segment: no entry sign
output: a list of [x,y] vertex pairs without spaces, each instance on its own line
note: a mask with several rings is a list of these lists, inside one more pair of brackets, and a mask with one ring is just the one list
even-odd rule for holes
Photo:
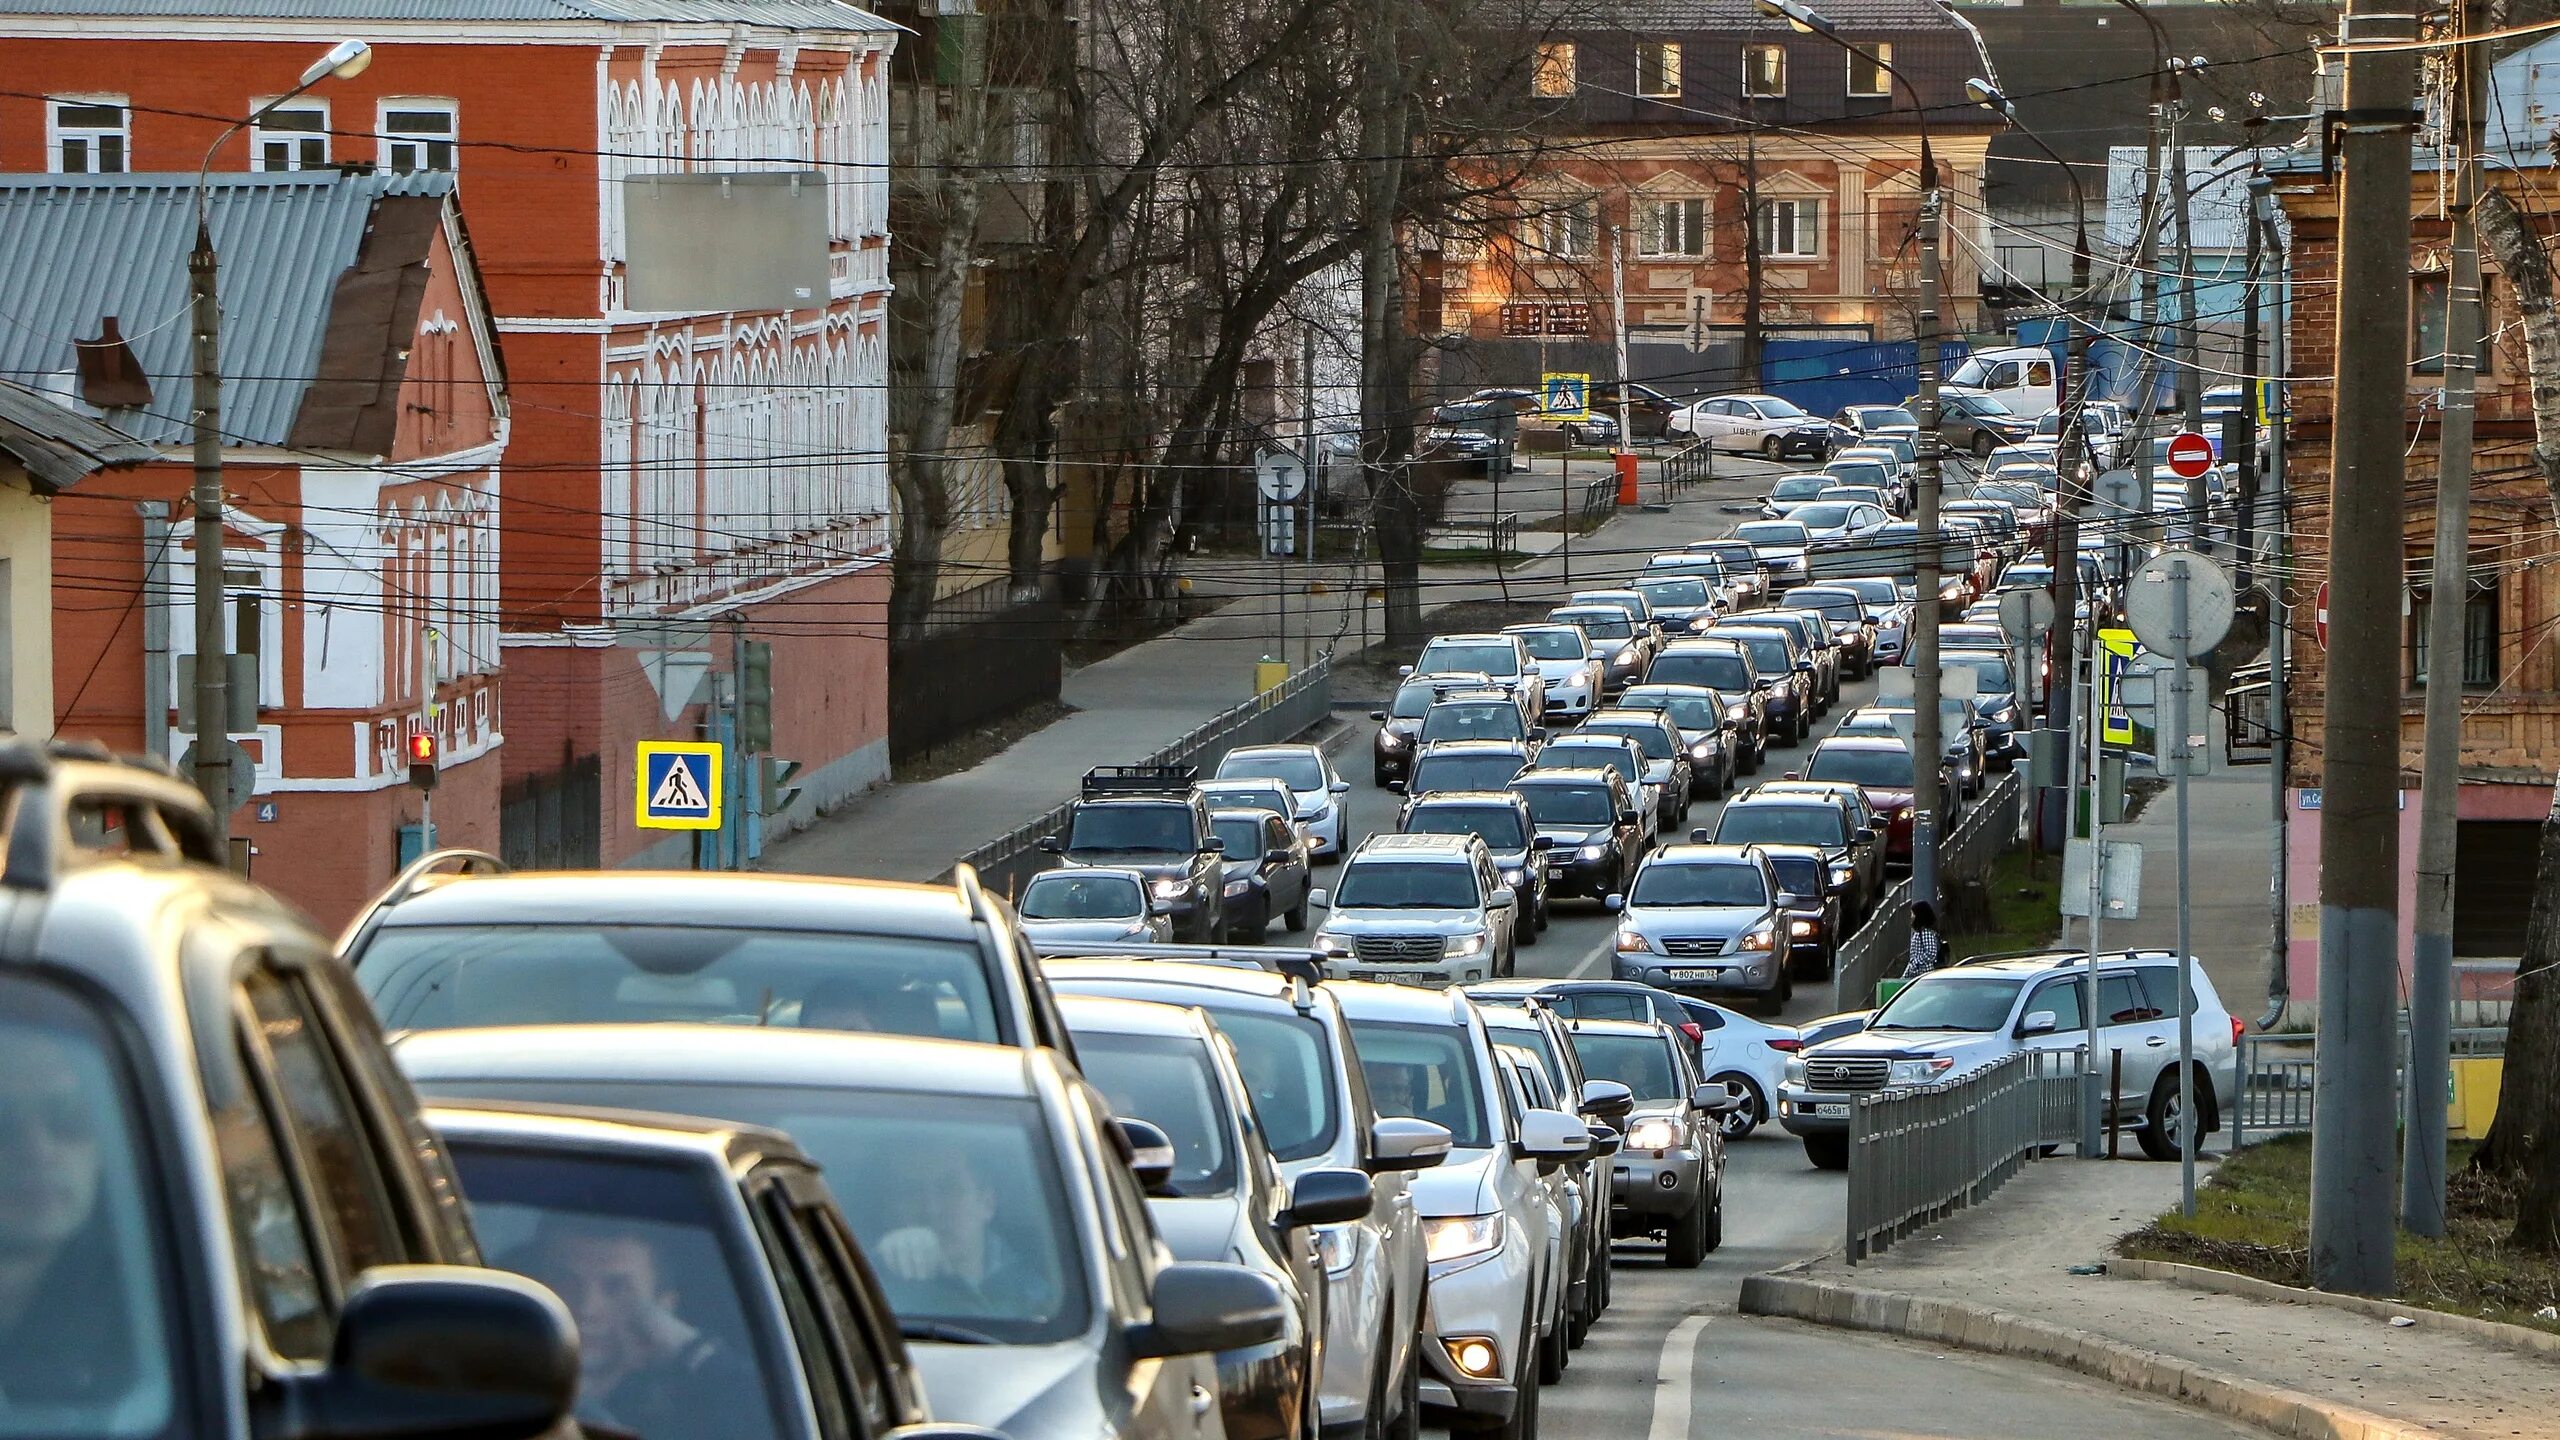
[[2184,479],[2194,479],[2202,476],[2211,468],[2213,457],[2211,446],[2203,435],[2192,431],[2180,433],[2171,439],[2166,452],[2167,465],[2172,474]]

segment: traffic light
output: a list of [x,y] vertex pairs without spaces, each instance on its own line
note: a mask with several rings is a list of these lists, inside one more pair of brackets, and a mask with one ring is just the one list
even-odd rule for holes
[[755,754],[769,750],[773,742],[772,709],[772,660],[770,643],[750,640],[743,642],[740,663],[740,743],[744,750]]
[[407,742],[410,785],[422,791],[432,790],[437,786],[440,761],[440,742],[432,731],[420,731],[411,735]]
[[768,816],[783,814],[799,797],[802,791],[791,783],[802,768],[801,762],[781,759],[769,755],[761,757],[762,779],[760,790],[761,812]]

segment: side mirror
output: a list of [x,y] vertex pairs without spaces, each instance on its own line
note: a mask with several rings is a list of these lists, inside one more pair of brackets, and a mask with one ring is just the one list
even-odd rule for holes
[[1613,913],[1621,911],[1626,903],[1624,895],[1616,893],[1609,893],[1602,898],[1603,910]]
[[1853,833],[1853,839],[1859,843],[1871,843],[1878,838],[1877,832],[1873,827],[1860,826]]
[[2053,1033],[2057,1030],[2057,1014],[2051,1011],[2036,1011],[2023,1017],[2015,1032],[2018,1039]]
[[1737,722],[1728,719],[1721,722],[1719,728],[1723,733],[1730,734],[1737,732],[1739,727]]
[[1623,1147],[1623,1137],[1617,1129],[1607,1124],[1594,1122],[1586,1126],[1592,1137],[1592,1155],[1596,1158],[1606,1158],[1618,1152]]
[[1621,1082],[1599,1079],[1584,1081],[1580,1096],[1580,1110],[1585,1117],[1612,1121],[1622,1119],[1632,1112],[1634,1100],[1631,1088]]
[[1062,837],[1050,836],[1041,839],[1037,845],[1040,852],[1050,854],[1062,854],[1064,850],[1064,843]]
[[1329,889],[1322,887],[1317,887],[1310,890],[1308,897],[1309,903],[1318,908],[1329,908],[1331,896]]
[[1692,843],[1713,843],[1713,833],[1709,828],[1699,827],[1691,829],[1689,838]]
[[1537,836],[1531,840],[1531,850],[1543,852],[1555,849],[1555,840],[1549,836]]
[[1142,1189],[1149,1195],[1161,1195],[1169,1181],[1176,1162],[1176,1153],[1172,1140],[1161,1128],[1149,1122],[1131,1117],[1120,1117],[1116,1123],[1130,1150],[1130,1164],[1132,1172]]
[[1350,787],[1347,781],[1335,780],[1328,787],[1329,793],[1336,795],[1341,795],[1349,793]]
[[269,1413],[252,1427],[261,1434],[307,1440],[385,1440],[425,1433],[467,1436],[475,1440],[531,1440],[566,1419],[578,1387],[580,1364],[574,1326],[563,1303],[538,1283],[506,1272],[453,1266],[382,1266],[357,1276],[340,1311],[328,1366],[261,1389],[254,1404]]
[[1272,1343],[1286,1334],[1286,1300],[1275,1281],[1238,1265],[1216,1262],[1181,1262],[1166,1266],[1154,1278],[1150,1321],[1131,1327],[1130,1342],[1135,1355],[1150,1359],[1242,1349]]
[[1374,1207],[1371,1178],[1362,1171],[1344,1168],[1323,1168],[1306,1171],[1290,1184],[1288,1205],[1279,1219],[1280,1228],[1299,1228],[1348,1222],[1366,1217]]
[[1592,1137],[1587,1127],[1574,1117],[1555,1110],[1531,1109],[1522,1115],[1518,1149],[1521,1156],[1543,1163],[1565,1163],[1585,1158],[1591,1151]]
[[1367,1168],[1375,1173],[1409,1172],[1432,1168],[1440,1164],[1452,1150],[1453,1137],[1450,1131],[1436,1123],[1411,1117],[1385,1117],[1372,1124]]
[[1374,721],[1384,722],[1389,718],[1387,710],[1374,710],[1369,712],[1369,718]]
[[1639,811],[1631,808],[1622,810],[1618,814],[1618,824],[1638,824],[1641,818]]
[[1203,842],[1202,848],[1209,852],[1224,855],[1226,847],[1224,840],[1216,837],[1210,837]]
[[1550,738],[1550,733],[1547,727],[1541,725],[1528,728],[1528,738],[1534,741],[1542,742]]
[[1487,909],[1506,910],[1514,908],[1517,903],[1516,893],[1509,885],[1497,888],[1487,900]]
[[1408,787],[1407,782],[1402,779],[1392,779],[1387,782],[1384,788],[1390,793],[1401,795],[1407,793]]
[[1795,672],[1801,674],[1813,674],[1817,668],[1814,662],[1807,660],[1801,660],[1795,663]]
[[1694,1107],[1712,1114],[1728,1114],[1741,1106],[1741,1099],[1729,1082],[1709,1081],[1700,1083],[1692,1091],[1691,1102]]
[[1273,848],[1267,852],[1264,858],[1267,863],[1277,863],[1284,862],[1292,858],[1294,852],[1285,848]]
[[1783,778],[1789,781],[1799,781],[1803,779],[1803,775],[1800,771],[1791,771],[1784,772]]
[[1408,678],[1415,673],[1415,667],[1410,665],[1398,667],[1397,674],[1399,678]]

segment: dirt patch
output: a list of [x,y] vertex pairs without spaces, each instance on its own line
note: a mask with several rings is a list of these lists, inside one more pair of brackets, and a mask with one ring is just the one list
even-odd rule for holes
[[1042,701],[992,724],[960,733],[920,754],[897,763],[893,779],[901,784],[932,780],[971,769],[1023,739],[1076,712],[1075,707],[1054,701]]

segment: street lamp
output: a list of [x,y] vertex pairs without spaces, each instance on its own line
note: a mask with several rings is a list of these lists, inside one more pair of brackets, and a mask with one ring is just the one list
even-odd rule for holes
[[1857,46],[1827,20],[1797,0],[1756,0],[1761,14],[1786,21],[1796,32],[1815,35],[1875,65],[1908,95],[1918,132],[1921,202],[1917,228],[1920,265],[1919,307],[1915,328],[1916,392],[1913,407],[1916,425],[1915,602],[1910,651],[1914,680],[1912,900],[1935,904],[1937,896],[1936,816],[1940,802],[1939,767],[1943,754],[1940,706],[1939,637],[1943,550],[1939,513],[1942,436],[1939,429],[1940,269],[1942,198],[1923,102],[1905,74],[1882,55]]
[[195,555],[195,740],[192,760],[195,782],[225,819],[241,797],[230,793],[229,644],[225,633],[222,457],[217,256],[209,225],[209,170],[217,153],[232,137],[328,78],[353,78],[370,64],[370,46],[361,40],[343,40],[304,69],[296,86],[224,129],[205,153],[193,195],[198,230],[189,260],[193,378],[193,491]]

